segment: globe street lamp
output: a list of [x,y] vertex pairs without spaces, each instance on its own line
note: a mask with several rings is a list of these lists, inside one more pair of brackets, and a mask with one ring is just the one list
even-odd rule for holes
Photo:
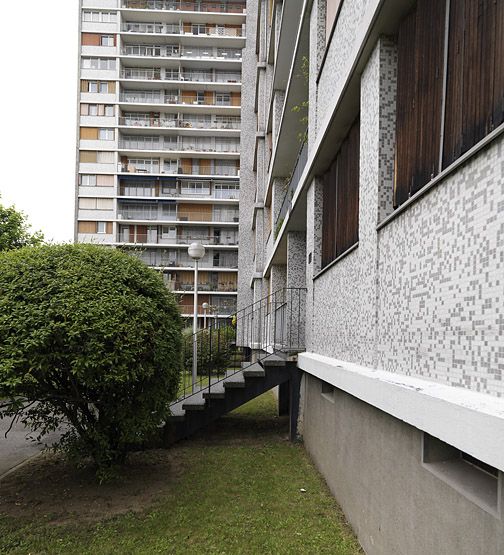
[[192,376],[192,391],[195,392],[197,377],[197,341],[198,319],[198,264],[205,254],[205,247],[199,243],[195,242],[189,246],[188,251],[189,256],[194,260],[194,303],[193,326],[193,353]]
[[203,328],[206,329],[207,327],[207,311],[210,305],[206,302],[202,303],[202,304],[204,319]]

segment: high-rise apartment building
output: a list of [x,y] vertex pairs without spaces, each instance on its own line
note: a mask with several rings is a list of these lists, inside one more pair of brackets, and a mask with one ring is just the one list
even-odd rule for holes
[[79,123],[75,237],[78,242],[93,242],[123,248],[163,273],[167,287],[180,294],[182,315],[191,316],[193,309],[194,271],[186,249],[191,242],[201,242],[207,252],[200,263],[198,304],[208,303],[218,317],[224,318],[236,310],[238,238],[239,169],[242,49],[245,43],[245,1],[103,0],[80,0]]

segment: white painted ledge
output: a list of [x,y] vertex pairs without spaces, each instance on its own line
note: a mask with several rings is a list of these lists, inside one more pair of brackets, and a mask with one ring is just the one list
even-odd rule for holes
[[310,352],[298,354],[298,365],[300,369],[405,422],[499,469],[504,472],[504,399],[422,379],[365,367]]

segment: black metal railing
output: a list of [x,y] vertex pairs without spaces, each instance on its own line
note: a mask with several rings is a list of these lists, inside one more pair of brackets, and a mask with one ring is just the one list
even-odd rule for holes
[[[225,380],[248,366],[272,354],[280,352],[290,355],[303,351],[305,347],[305,326],[306,288],[284,288],[240,310],[223,321],[208,316],[208,326],[194,333],[189,333],[184,336],[184,345],[183,356],[184,368],[178,398],[172,405],[198,394],[210,392],[221,384]],[[196,378],[193,384],[193,355],[196,346],[197,368]],[[242,362],[249,363],[242,366]],[[251,357],[253,351],[255,356]]]

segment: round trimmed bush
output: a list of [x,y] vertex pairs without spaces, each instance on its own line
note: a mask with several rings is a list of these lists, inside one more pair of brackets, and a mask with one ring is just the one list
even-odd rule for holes
[[149,438],[169,413],[168,403],[176,397],[182,362],[182,326],[176,299],[164,286],[161,276],[137,259],[114,249],[92,245],[51,245],[0,253],[0,400],[0,416],[13,416],[19,412],[25,422],[42,436],[64,423],[66,431],[60,444],[69,454],[93,458],[101,473],[124,461],[127,451]]

